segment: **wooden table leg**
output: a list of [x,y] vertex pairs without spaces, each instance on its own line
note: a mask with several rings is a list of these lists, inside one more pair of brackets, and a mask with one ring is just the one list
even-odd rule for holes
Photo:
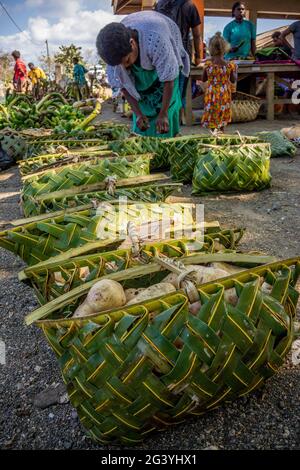
[[191,76],[190,76],[188,81],[186,95],[186,107],[185,111],[186,117],[186,125],[188,126],[192,126],[193,122],[192,113],[192,81]]
[[257,82],[256,79],[256,75],[251,75],[250,86],[250,94],[254,96],[256,96],[256,86]]
[[267,74],[267,120],[272,121],[274,120],[275,116],[274,103],[275,83],[275,76],[274,72],[271,72]]

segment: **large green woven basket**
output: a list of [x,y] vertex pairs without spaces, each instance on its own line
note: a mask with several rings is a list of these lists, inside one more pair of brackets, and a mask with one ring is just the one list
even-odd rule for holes
[[9,128],[4,128],[6,129],[0,130],[0,145],[3,150],[7,153],[9,157],[13,158],[16,161],[21,159],[25,156],[27,148],[26,140],[23,138],[21,136],[18,132],[14,130]]
[[72,207],[78,207],[90,203],[92,208],[92,201],[114,201],[120,198],[126,198],[130,201],[141,201],[149,203],[163,202],[176,190],[180,189],[180,185],[173,183],[168,184],[144,185],[144,186],[129,188],[120,188],[115,190],[114,194],[111,195],[108,191],[102,191],[79,194],[67,197],[47,198],[40,202],[33,199],[26,202],[23,207],[25,217],[28,217],[60,210]]
[[30,177],[31,174],[45,172],[45,171],[75,163],[94,162],[104,157],[117,156],[110,151],[102,151],[100,147],[93,147],[85,150],[73,150],[69,153],[64,152],[64,151],[56,153],[42,154],[19,162],[19,168],[21,175]]
[[[246,395],[264,384],[265,380],[277,372],[290,348],[293,338],[293,323],[299,294],[295,289],[300,270],[300,259],[296,258],[250,269],[215,282],[198,286],[201,306],[194,316],[188,310],[188,298],[183,290],[133,306],[84,318],[64,319],[70,312],[70,305],[78,303],[78,297],[85,295],[90,286],[86,284],[56,299],[27,317],[28,324],[38,319],[37,325],[42,328],[47,339],[56,354],[72,405],[76,408],[81,421],[91,437],[104,444],[116,440],[128,445],[138,443],[155,431],[161,430],[168,426],[181,423],[188,417],[201,415],[227,401]],[[238,295],[238,302],[235,307],[224,298],[225,293],[233,287]],[[270,293],[264,292],[260,286],[263,280],[273,287]]]
[[125,155],[149,153],[154,153],[153,157],[151,161],[151,169],[169,168],[171,164],[171,171],[173,179],[182,182],[191,181],[196,152],[199,144],[216,144],[220,145],[229,144],[237,144],[243,142],[259,142],[259,137],[242,137],[239,135],[227,135],[216,137],[209,135],[189,135],[180,137],[164,139],[160,139],[149,137],[133,137],[123,140],[110,143],[106,148],[121,155]]
[[147,154],[130,157],[107,157],[99,159],[92,163],[91,162],[66,165],[60,168],[46,171],[41,174],[33,175],[29,175],[24,181],[24,185],[22,193],[22,199],[25,200],[29,197],[35,197],[39,195],[70,188],[76,186],[76,187],[97,183],[102,181],[108,176],[115,176],[120,178],[149,175],[150,171],[149,167],[151,155]]
[[261,190],[269,187],[271,182],[270,167],[270,159],[271,153],[269,144],[244,144],[240,146],[223,147],[218,147],[208,146],[207,149],[202,149],[197,158],[193,176],[193,194],[199,194],[211,191],[246,191]]
[[84,140],[72,139],[66,139],[68,140],[54,138],[51,141],[48,136],[48,140],[44,140],[41,142],[36,142],[36,141],[28,143],[28,149],[26,154],[26,158],[31,158],[37,156],[41,154],[45,154],[54,153],[57,147],[64,147],[70,151],[76,149],[83,149],[91,147],[102,146],[107,144],[104,139],[90,139],[88,138]]
[[92,145],[100,145],[110,140],[123,139],[128,137],[130,132],[128,126],[118,123],[107,122],[97,124],[97,127],[87,132],[83,131],[74,135],[66,134],[53,134],[44,136],[44,135],[34,137],[28,135],[26,139],[28,144],[27,155],[38,155],[46,152],[57,146],[62,145],[70,149],[76,147],[86,148]]
[[197,252],[214,253],[223,250],[234,250],[239,242],[243,234],[243,230],[237,229],[235,230],[224,230],[204,235],[203,242],[193,239],[166,240],[162,242],[156,242],[147,244],[142,247],[139,259],[134,255],[131,248],[125,248],[103,253],[84,253],[82,249],[79,257],[76,249],[67,251],[64,256],[55,257],[27,268],[19,274],[19,279],[31,285],[35,290],[41,305],[61,295],[84,283],[109,274],[143,264],[154,256],[160,255],[167,256],[171,258],[180,258]]
[[152,153],[153,157],[151,161],[151,169],[160,169],[169,168],[168,159],[165,154],[164,139],[160,139],[152,137],[141,137],[137,136],[122,140],[112,142],[108,144],[107,149],[111,150],[121,156],[131,155],[135,154],[138,155],[146,153]]
[[[165,209],[170,215],[171,224],[176,225],[175,221],[176,217],[182,217],[185,204],[175,204],[159,203],[154,205],[145,203],[134,203],[123,206],[118,204],[113,206],[108,203],[103,203],[96,209],[82,210],[78,212],[79,208],[53,213],[50,218],[48,213],[35,217],[30,220],[23,219],[12,223],[17,227],[0,232],[0,246],[16,254],[30,266],[65,252],[70,249],[82,246],[98,240],[110,240],[122,238],[127,231],[127,222],[131,221],[138,225],[151,221],[161,223]],[[193,227],[194,220],[192,214],[186,214],[187,218],[182,225],[182,229]]]
[[241,143],[255,143],[259,141],[258,137],[234,135],[225,135],[218,135],[220,136],[205,135],[185,136],[175,139],[169,141],[167,148],[167,155],[170,165],[172,178],[176,181],[180,182],[191,183],[196,162],[199,153],[203,152],[203,146],[204,148],[208,145],[224,146],[228,147],[232,145],[241,145]]

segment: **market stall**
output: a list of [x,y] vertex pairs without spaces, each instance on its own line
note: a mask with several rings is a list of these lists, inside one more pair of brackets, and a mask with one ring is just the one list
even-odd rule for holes
[[[281,98],[276,98],[274,93],[276,84],[287,78],[299,78],[300,74],[300,68],[293,64],[282,64],[278,63],[270,64],[258,64],[249,62],[248,64],[243,63],[239,64],[238,73],[238,80],[241,81],[250,76],[252,85],[249,93],[255,94],[255,87],[257,79],[264,76],[267,77],[266,98],[261,101],[267,105],[267,119],[271,121],[274,120],[275,112],[275,106],[279,104],[288,104],[292,103],[291,99]],[[248,10],[246,16],[256,25],[258,19],[281,19],[294,21],[300,19],[300,12],[294,0],[286,0],[284,3],[280,0],[266,0],[262,3],[258,0],[247,0],[247,6]],[[193,0],[198,9],[200,14],[203,19],[202,24],[204,27],[204,16],[221,16],[230,17],[232,3],[227,0]],[[115,14],[128,14],[140,10],[153,8],[156,0],[112,0]],[[191,68],[190,85],[187,92],[186,121],[187,125],[191,125],[193,121],[192,110],[192,98],[191,85],[192,79],[201,79],[203,67]]]
[[[275,97],[275,88],[276,84],[285,78],[292,78],[299,79],[300,75],[300,67],[294,64],[260,64],[255,63],[251,64],[239,64],[238,69],[238,82],[250,76],[252,77],[253,88],[255,85],[256,79],[263,76],[267,76],[267,87],[266,98],[261,100],[261,104],[266,104],[267,108],[267,119],[270,121],[274,120],[275,112],[275,105],[282,104],[292,104],[292,99],[278,98]],[[191,70],[191,74],[190,81],[187,92],[186,115],[186,123],[189,127],[193,122],[192,99],[191,83],[192,79],[201,80],[203,71],[203,65],[199,67],[193,67]]]

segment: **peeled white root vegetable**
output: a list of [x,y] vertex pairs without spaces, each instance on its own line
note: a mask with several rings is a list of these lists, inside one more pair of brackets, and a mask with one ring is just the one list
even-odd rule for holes
[[128,305],[132,305],[138,303],[157,297],[170,293],[177,291],[173,284],[165,282],[155,284],[146,289],[142,290],[142,292],[140,292],[126,304]]
[[125,290],[126,302],[127,303],[133,299],[139,294],[145,290],[147,288],[130,288]]
[[107,279],[103,279],[98,282],[90,289],[86,298],[84,302],[78,307],[74,313],[73,317],[78,317],[85,316],[119,307],[120,307],[126,304],[126,298],[125,293],[121,284],[115,281]]
[[[202,284],[213,281],[220,278],[228,276],[228,272],[223,269],[219,269],[212,267],[208,267],[200,265],[190,265],[186,267],[190,269],[192,268],[195,272],[194,276],[196,284]],[[164,278],[163,282],[170,283],[177,288],[179,288],[178,283],[178,275],[174,273],[171,273]]]
[[224,291],[224,300],[228,303],[234,306],[236,306],[238,302],[239,299],[236,292],[235,288],[231,288]]
[[261,287],[261,290],[265,293],[269,295],[271,294],[273,288],[274,287],[269,284],[265,282],[264,281]]
[[211,263],[211,267],[215,269],[220,269],[225,271],[230,275],[238,273],[243,271],[247,268],[242,268],[238,266],[237,266],[222,262]]
[[300,137],[300,126],[298,125],[287,128],[283,128],[281,131],[284,136],[291,140],[296,139]]

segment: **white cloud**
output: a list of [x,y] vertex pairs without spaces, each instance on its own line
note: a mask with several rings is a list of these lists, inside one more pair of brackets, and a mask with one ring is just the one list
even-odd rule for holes
[[40,13],[45,13],[50,16],[58,17],[62,17],[65,15],[74,15],[78,10],[79,12],[82,2],[79,0],[26,0],[25,6],[31,8],[39,8]]
[[[97,35],[101,28],[112,21],[119,21],[121,17],[100,9],[95,11],[83,10],[78,10],[74,13],[66,15],[61,15],[59,19],[53,23],[44,15],[29,18],[26,31],[8,36],[0,36],[1,50],[10,52],[14,49],[19,49],[26,61],[32,60],[35,61],[41,53],[45,54],[45,40],[48,40],[51,54],[55,53],[60,45],[66,45],[73,43],[78,46],[82,46],[83,52],[88,49],[96,51],[95,43]],[[37,3],[45,4],[45,0],[27,0],[27,4],[37,5]],[[62,0],[49,0],[48,4],[60,3]],[[73,5],[80,2],[69,1],[67,6]]]
[[26,0],[25,2],[25,6],[29,7],[30,8],[34,8],[42,6],[45,2],[44,0]]
[[57,22],[51,25],[47,19],[43,17],[30,18],[28,23],[30,35],[34,40],[41,41],[47,39],[56,42],[63,41],[90,42],[95,41],[98,33],[103,26],[112,21],[116,21],[116,18],[111,14],[98,9],[97,11],[79,11],[76,15],[63,17]]

